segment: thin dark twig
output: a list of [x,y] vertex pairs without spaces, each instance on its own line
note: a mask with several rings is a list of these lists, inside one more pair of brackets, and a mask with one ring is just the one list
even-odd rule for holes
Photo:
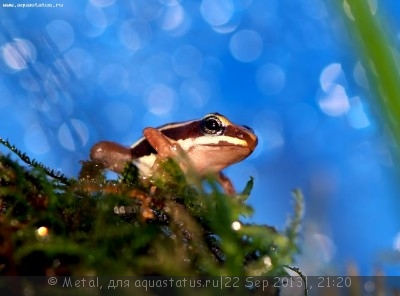
[[14,153],[24,162],[32,167],[40,169],[44,171],[46,175],[53,178],[58,180],[66,185],[70,185],[71,183],[70,179],[69,179],[59,172],[55,172],[55,171],[47,167],[41,163],[36,161],[37,160],[31,160],[29,156],[22,152],[13,145],[10,144],[9,141],[2,138],[0,138],[0,143],[9,149]]
[[308,296],[308,292],[309,288],[307,284],[308,284],[307,279],[307,278],[302,272],[299,268],[287,265],[283,265],[287,268],[293,271],[298,274],[301,278],[304,284],[304,296]]

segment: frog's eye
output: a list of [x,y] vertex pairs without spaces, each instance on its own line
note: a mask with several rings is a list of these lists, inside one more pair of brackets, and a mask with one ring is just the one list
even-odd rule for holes
[[224,131],[224,127],[221,120],[216,116],[212,115],[204,118],[201,123],[201,128],[203,133],[208,134],[219,135],[223,133]]

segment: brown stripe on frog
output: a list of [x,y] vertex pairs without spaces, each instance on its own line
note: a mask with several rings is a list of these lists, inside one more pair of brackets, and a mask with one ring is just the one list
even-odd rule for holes
[[[201,120],[195,120],[195,121],[175,123],[170,124],[162,126],[157,128],[166,136],[172,139],[177,141],[183,139],[195,138],[199,137],[203,135],[200,128]],[[151,146],[147,140],[143,137],[131,147],[131,154],[133,159],[139,158],[143,156],[157,153],[155,149]]]

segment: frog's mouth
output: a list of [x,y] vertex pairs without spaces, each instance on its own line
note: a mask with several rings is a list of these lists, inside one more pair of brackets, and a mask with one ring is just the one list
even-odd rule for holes
[[225,141],[236,146],[241,146],[246,147],[252,151],[254,150],[257,145],[258,141],[257,137],[254,133],[252,129],[251,129],[246,126],[241,126],[231,125],[226,128],[224,135],[223,135],[219,137],[221,141]]
[[257,145],[258,141],[257,137],[255,136],[244,136],[242,137],[233,138],[231,137],[227,137],[227,139],[223,138],[220,138],[220,141],[216,144],[211,144],[207,146],[227,147],[231,146],[236,148],[239,149],[244,149],[248,150],[253,151]]

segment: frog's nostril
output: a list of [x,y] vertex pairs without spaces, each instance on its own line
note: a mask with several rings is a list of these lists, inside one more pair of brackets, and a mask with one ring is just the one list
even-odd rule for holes
[[237,131],[236,136],[237,138],[242,139],[244,138],[244,134],[240,131]]

